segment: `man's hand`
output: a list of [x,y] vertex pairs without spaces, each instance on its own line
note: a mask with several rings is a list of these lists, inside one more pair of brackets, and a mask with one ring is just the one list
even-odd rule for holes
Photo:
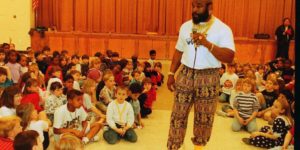
[[168,78],[167,85],[169,90],[172,92],[174,91],[174,86],[175,82],[174,75],[169,75]]
[[195,45],[197,46],[202,45],[208,48],[211,48],[209,46],[211,45],[209,41],[207,41],[206,37],[207,36],[201,33],[194,33],[193,35],[192,33],[192,38]]

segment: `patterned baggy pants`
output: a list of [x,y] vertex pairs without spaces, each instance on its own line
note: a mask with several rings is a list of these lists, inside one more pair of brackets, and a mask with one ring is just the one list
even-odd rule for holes
[[175,86],[175,93],[174,91],[175,98],[172,112],[171,117],[169,133],[167,146],[169,150],[176,150],[182,146],[185,136],[187,126],[188,116],[192,106],[194,105],[194,123],[193,132],[194,136],[191,141],[196,145],[205,145],[209,140],[211,134],[214,117],[215,110],[217,105],[217,98],[219,94],[220,86],[220,79],[218,71],[220,69],[209,69],[197,70],[193,69],[183,66],[176,79]]

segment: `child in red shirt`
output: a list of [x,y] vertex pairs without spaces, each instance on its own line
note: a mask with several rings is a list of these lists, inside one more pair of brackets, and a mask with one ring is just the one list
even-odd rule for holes
[[39,93],[39,89],[38,82],[36,79],[31,78],[26,81],[23,93],[23,96],[21,100],[21,104],[26,103],[32,103],[37,111],[39,112],[43,110],[42,106],[44,102],[43,101],[40,97],[38,93]]
[[152,113],[152,105],[155,100],[156,102],[156,91],[153,86],[152,88],[152,83],[150,78],[145,78],[142,83],[144,89],[142,94],[138,98],[140,102],[141,112],[141,117],[144,118],[148,115]]

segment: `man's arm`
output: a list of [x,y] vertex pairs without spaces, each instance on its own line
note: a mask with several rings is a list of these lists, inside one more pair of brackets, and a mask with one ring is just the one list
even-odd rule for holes
[[227,63],[231,63],[233,61],[235,53],[234,51],[228,48],[226,48],[220,47],[206,40],[206,38],[202,38],[204,39],[203,42],[201,42],[203,46],[207,47],[210,52],[219,60],[222,62]]
[[175,73],[181,64],[181,59],[183,52],[178,51],[180,50],[175,50],[172,60],[171,67],[170,68],[170,72],[171,72]]
[[174,75],[177,70],[181,64],[181,59],[183,52],[181,52],[177,50],[175,50],[172,60],[171,66],[170,68],[170,72],[174,74],[169,74],[168,76],[168,80],[167,85],[169,90],[172,91],[174,90],[174,84],[175,82]]

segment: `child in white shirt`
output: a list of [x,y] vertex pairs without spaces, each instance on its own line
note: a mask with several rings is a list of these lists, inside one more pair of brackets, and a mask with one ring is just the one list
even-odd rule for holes
[[106,141],[110,144],[114,144],[122,138],[130,142],[136,142],[137,140],[137,136],[135,132],[132,128],[134,121],[134,113],[131,104],[124,100],[128,97],[127,93],[128,91],[126,87],[117,87],[116,99],[110,103],[109,104],[107,108],[107,122],[109,126],[108,130],[104,131],[103,136]]

